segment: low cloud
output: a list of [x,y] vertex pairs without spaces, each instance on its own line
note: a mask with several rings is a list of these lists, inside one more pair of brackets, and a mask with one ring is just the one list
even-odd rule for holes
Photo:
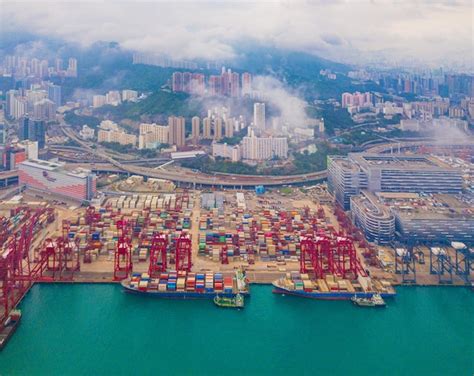
[[[425,62],[468,61],[472,56],[461,53],[472,48],[472,2],[468,0],[452,2],[444,1],[389,1],[385,0],[369,1],[293,1],[255,2],[226,2],[197,1],[193,2],[131,2],[93,1],[71,3],[67,1],[2,3],[0,15],[0,33],[21,30],[43,35],[50,35],[87,45],[100,41],[118,41],[122,46],[136,51],[165,54],[178,59],[190,59],[227,60],[235,57],[234,47],[242,40],[249,39],[276,47],[321,54],[327,58],[350,63],[373,61],[382,50],[393,63],[422,55]],[[444,35],[442,40],[433,39],[433,35]]]
[[281,119],[291,127],[302,127],[307,124],[308,118],[305,111],[306,102],[299,98],[297,94],[285,86],[282,82],[271,76],[259,76],[254,78],[253,83],[254,89],[274,107],[279,110]]

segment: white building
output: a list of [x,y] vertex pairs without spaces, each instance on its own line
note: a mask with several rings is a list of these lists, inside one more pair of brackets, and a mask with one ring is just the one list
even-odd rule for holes
[[27,102],[26,98],[22,97],[14,97],[11,103],[10,111],[10,116],[15,119],[19,119],[29,112],[27,110]]
[[110,91],[105,95],[106,99],[106,104],[108,105],[117,106],[121,103],[121,99],[120,92],[118,91]]
[[237,162],[241,160],[241,149],[240,145],[229,145],[226,143],[221,143],[213,142],[212,145],[212,153],[213,157],[221,157],[227,159],[231,159],[233,163],[234,162]]
[[455,128],[459,129],[463,131],[467,131],[468,129],[468,125],[467,121],[459,119],[453,118],[443,117],[439,117],[441,118],[436,118],[432,119],[432,127],[436,129],[450,129]]
[[94,129],[91,128],[86,125],[83,125],[82,129],[79,133],[80,137],[85,140],[89,140],[94,138],[95,133]]
[[127,89],[122,91],[122,101],[133,101],[137,100],[138,96],[138,92],[133,90],[127,90]]
[[400,122],[400,129],[404,131],[415,131],[415,132],[419,131],[420,127],[420,123],[419,120],[415,119],[402,119]]
[[122,145],[130,145],[135,146],[137,142],[137,136],[135,135],[129,134],[123,131],[111,131],[99,130],[98,135],[98,142],[113,142],[118,143]]
[[249,160],[268,160],[277,157],[286,159],[288,156],[288,142],[286,137],[256,137],[252,129],[249,132],[249,136],[244,137],[242,141],[242,158]]
[[20,143],[17,145],[25,149],[26,158],[29,160],[37,160],[38,158],[38,141],[33,141],[25,140]]
[[158,125],[154,123],[142,123],[139,127],[139,135],[138,139],[139,149],[156,148],[158,144],[165,144],[169,143],[169,126]]

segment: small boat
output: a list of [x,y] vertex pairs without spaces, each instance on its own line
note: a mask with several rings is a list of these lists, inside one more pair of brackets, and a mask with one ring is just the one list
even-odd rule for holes
[[238,294],[234,297],[228,297],[220,296],[218,295],[214,297],[214,303],[218,306],[224,308],[244,308],[244,297],[240,294]]
[[383,299],[380,294],[374,294],[371,299],[374,303],[376,307],[385,307],[386,305],[385,301]]
[[6,345],[8,341],[16,330],[21,320],[22,315],[20,310],[16,309],[12,310],[9,316],[3,325],[0,329],[0,350],[2,350]]
[[351,300],[355,305],[363,307],[374,307],[375,305],[371,298],[359,297],[355,296],[351,298]]
[[386,305],[385,301],[383,299],[380,295],[381,294],[374,294],[370,297],[359,297],[355,296],[351,298],[351,301],[356,305],[362,307],[385,307]]

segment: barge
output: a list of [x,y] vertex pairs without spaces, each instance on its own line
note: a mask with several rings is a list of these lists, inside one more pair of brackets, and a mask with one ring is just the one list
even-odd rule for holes
[[123,280],[121,283],[125,292],[154,297],[160,298],[181,299],[213,299],[217,296],[233,298],[239,294],[246,297],[250,295],[249,286],[248,282],[243,271],[239,270],[232,276],[228,276],[224,277],[222,273],[216,273],[210,272],[204,273],[178,272],[172,272],[162,273],[156,278],[152,278],[146,273],[132,275],[132,279]]
[[326,279],[319,279],[313,282],[307,274],[293,273],[288,273],[285,277],[277,280],[272,283],[274,288],[272,293],[286,295],[292,295],[307,298],[325,300],[350,300],[355,297],[358,298],[371,298],[375,295],[379,295],[383,298],[390,298],[396,296],[396,292],[389,282],[381,281],[373,281],[366,277],[359,277],[356,282],[342,279],[337,280],[334,275],[326,276]]

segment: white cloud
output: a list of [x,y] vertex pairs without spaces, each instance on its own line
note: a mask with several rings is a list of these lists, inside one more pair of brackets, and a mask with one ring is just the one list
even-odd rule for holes
[[234,47],[240,40],[249,39],[281,47],[321,54],[325,57],[348,62],[371,59],[382,51],[389,59],[396,60],[415,57],[425,61],[472,60],[473,41],[472,32],[472,1],[390,1],[386,0],[306,1],[283,1],[236,1],[212,2],[202,1],[186,2],[182,1],[128,2],[97,1],[79,2],[44,2],[40,1],[16,3],[2,2],[0,20],[4,30],[21,29],[38,33],[57,36],[84,44],[89,44],[98,40],[116,41],[128,48],[141,51],[165,53],[176,58],[228,59],[234,57]]

